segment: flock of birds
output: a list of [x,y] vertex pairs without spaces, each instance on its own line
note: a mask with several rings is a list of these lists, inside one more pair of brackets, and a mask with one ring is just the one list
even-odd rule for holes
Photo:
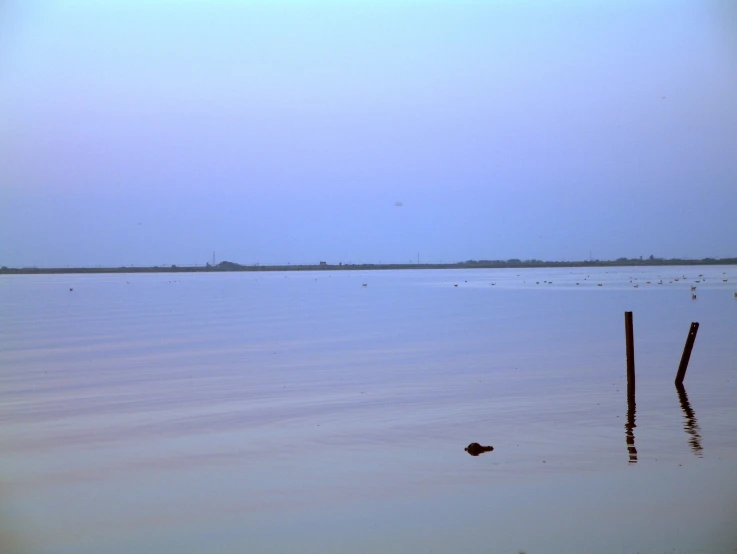
[[[693,301],[697,299],[696,289],[697,289],[696,285],[690,285],[691,297]],[[680,281],[681,279],[685,280],[689,278],[683,274],[681,277],[670,278],[668,282],[671,284]],[[699,274],[697,279],[693,279],[696,284],[707,281],[703,274]],[[639,288],[640,284],[635,282],[639,279],[630,276],[629,281],[633,286],[635,288]],[[660,278],[657,282],[658,285],[663,285],[664,281]],[[553,281],[544,280],[543,284],[553,284]],[[603,287],[604,283],[597,282],[597,287]],[[644,283],[649,285],[653,282],[649,280]],[[728,282],[728,278],[723,278],[722,282]],[[362,283],[362,287],[367,287],[368,283]],[[588,275],[584,279],[585,282],[591,277]],[[737,292],[734,292],[734,298],[737,299]],[[495,286],[496,282],[491,282],[490,285]],[[456,282],[453,286],[457,288],[459,286]],[[541,281],[536,281],[535,284],[539,285]],[[73,288],[69,287],[69,291],[72,292]],[[580,282],[576,282],[575,285],[580,285]],[[726,272],[722,272],[722,275],[726,275]],[[517,278],[522,275],[517,274]],[[466,279],[465,283],[469,283]]]
[[[667,283],[672,284],[689,278],[685,275],[681,275],[683,276],[670,278]],[[690,285],[691,296],[692,300],[697,300],[696,285]],[[635,288],[639,288],[640,284],[635,281],[638,281],[637,277],[630,277],[629,281],[633,286]],[[703,274],[699,274],[698,279],[694,279],[695,283],[707,282]],[[659,278],[657,282],[658,286],[664,284],[663,278]],[[542,284],[553,284],[553,281],[544,280]],[[604,283],[600,282],[596,282],[598,287],[603,287]],[[582,280],[586,281],[591,278],[589,274]],[[648,280],[644,283],[648,285],[652,284],[652,280]],[[728,278],[722,278],[722,282],[728,282]],[[733,297],[737,299],[737,292],[735,292]],[[575,283],[578,287],[581,283],[580,281]],[[541,281],[536,281],[535,284],[539,285]],[[492,282],[491,285],[495,286],[496,282]],[[457,283],[452,286],[459,287]],[[726,275],[726,272],[722,272],[722,275]],[[520,277],[519,273],[516,277]],[[469,281],[463,281],[466,283]]]

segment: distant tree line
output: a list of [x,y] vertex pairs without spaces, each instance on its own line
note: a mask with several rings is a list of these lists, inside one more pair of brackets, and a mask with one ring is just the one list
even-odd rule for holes
[[223,261],[216,265],[192,266],[116,267],[74,268],[42,268],[30,267],[18,268],[0,267],[0,274],[33,274],[114,273],[146,273],[256,271],[375,270],[408,269],[516,268],[579,267],[667,266],[686,265],[737,265],[737,258],[669,259],[656,258],[651,255],[648,259],[634,258],[619,258],[615,260],[553,261],[511,259],[503,260],[470,260],[455,263],[395,264],[340,264],[264,265],[243,265],[227,261]]

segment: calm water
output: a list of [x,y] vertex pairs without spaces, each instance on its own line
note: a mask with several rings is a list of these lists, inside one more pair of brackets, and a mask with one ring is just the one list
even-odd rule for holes
[[[16,276],[0,276],[0,551],[53,553],[202,552],[478,552],[733,553],[737,547],[737,298],[737,266],[684,268],[350,272]],[[636,412],[627,406],[623,311],[634,311],[637,382]],[[672,385],[691,321],[701,323],[682,395]],[[472,458],[463,449],[471,442],[494,445],[494,451]]]

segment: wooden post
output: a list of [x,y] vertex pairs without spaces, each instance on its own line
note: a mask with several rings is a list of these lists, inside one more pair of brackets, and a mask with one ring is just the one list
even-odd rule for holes
[[626,351],[627,365],[627,389],[628,401],[631,399],[634,403],[635,391],[635,371],[634,348],[633,325],[633,312],[625,312]]
[[683,383],[693,347],[699,326],[699,322],[692,322],[687,338],[675,381],[676,386],[681,385]]

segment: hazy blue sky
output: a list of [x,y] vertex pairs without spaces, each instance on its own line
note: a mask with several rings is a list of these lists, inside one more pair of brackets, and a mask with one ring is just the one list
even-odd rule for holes
[[213,257],[242,263],[391,262],[518,258],[575,259],[649,255],[672,257],[737,256],[737,0],[647,1],[272,0],[268,1],[84,0],[5,0],[0,3],[0,264],[10,266],[202,264]]

